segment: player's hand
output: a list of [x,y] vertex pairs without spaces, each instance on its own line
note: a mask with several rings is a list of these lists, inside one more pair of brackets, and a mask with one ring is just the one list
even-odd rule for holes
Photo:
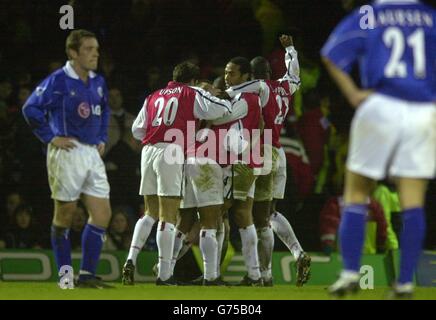
[[286,48],[290,46],[293,46],[293,40],[292,36],[288,35],[281,35],[279,38],[280,41],[283,47]]
[[102,143],[98,144],[97,149],[101,157],[104,153],[105,149],[105,143],[101,142]]
[[356,108],[360,106],[373,92],[372,90],[358,90],[352,94],[349,98],[349,101],[353,108]]
[[214,87],[210,84],[205,82],[201,82],[199,85],[199,87],[207,91],[214,96],[217,96],[221,94],[223,92],[219,89]]
[[221,99],[231,101],[232,99],[228,94],[226,91],[221,91],[220,89],[220,93],[217,95],[215,96]]
[[78,146],[74,143],[75,139],[68,137],[61,137],[57,136],[52,139],[50,143],[54,145],[55,147],[68,151]]

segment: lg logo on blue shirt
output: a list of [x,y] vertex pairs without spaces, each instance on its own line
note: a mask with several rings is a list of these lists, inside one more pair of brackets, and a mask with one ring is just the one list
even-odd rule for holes
[[85,119],[89,117],[91,113],[91,111],[93,115],[101,116],[101,106],[99,105],[95,105],[88,106],[90,105],[86,102],[81,102],[83,103],[80,103],[77,109],[77,111],[80,117]]

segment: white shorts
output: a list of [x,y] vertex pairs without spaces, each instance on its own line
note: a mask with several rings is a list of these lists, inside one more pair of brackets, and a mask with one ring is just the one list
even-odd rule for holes
[[215,205],[222,205],[224,202],[224,198],[223,169],[214,160],[202,158],[203,159],[193,158],[188,158],[187,163],[185,167],[186,185],[185,191],[183,195],[183,199],[180,206],[182,208],[198,208]]
[[259,170],[259,174],[257,178],[255,183],[255,187],[254,200],[258,202],[261,201],[273,201],[274,177],[277,171],[278,159],[279,154],[278,149],[270,145],[264,145],[264,162],[263,167]]
[[77,146],[69,151],[63,150],[50,144],[48,145],[47,160],[48,178],[51,191],[51,197],[56,200],[68,202],[77,200],[82,193],[95,197],[108,199],[110,190],[104,163],[99,154],[96,146],[89,145],[74,141]]
[[281,147],[278,151],[277,168],[275,173],[273,177],[273,198],[276,199],[284,199],[287,175],[286,172],[286,168],[287,162],[285,153],[283,147]]
[[[145,145],[142,150],[141,165],[141,181],[139,195],[151,195],[180,197],[183,195],[184,177],[184,164],[179,161],[175,163],[171,163],[165,159],[165,149],[171,144],[167,143],[158,143],[154,145]],[[183,154],[183,150],[178,145],[172,144],[171,147],[180,149],[181,154]]]
[[422,178],[433,178],[435,174],[436,146],[436,105],[432,103],[425,103],[409,102],[378,94],[373,94],[359,106],[352,122],[351,130],[350,145],[347,162],[347,169],[351,171],[376,180],[381,180],[387,175],[395,177]]
[[255,183],[256,177],[254,174],[254,170],[246,166],[247,170],[247,175],[239,175],[235,170],[235,165],[230,165],[224,168],[223,167],[224,181],[224,195],[225,199],[234,199],[239,200],[246,201],[247,197],[254,198],[255,188]]

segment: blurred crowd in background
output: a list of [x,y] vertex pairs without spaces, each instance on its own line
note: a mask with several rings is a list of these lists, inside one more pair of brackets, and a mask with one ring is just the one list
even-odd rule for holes
[[[172,66],[185,59],[200,65],[202,79],[211,83],[219,83],[227,61],[234,56],[244,56],[250,59],[259,54],[267,57],[273,69],[273,78],[280,78],[285,71],[284,52],[278,40],[279,34],[291,34],[299,54],[302,86],[295,96],[282,138],[288,161],[288,178],[285,198],[277,208],[289,219],[304,249],[329,254],[336,250],[336,232],[339,224],[341,200],[349,127],[353,112],[320,67],[319,50],[331,30],[346,13],[362,3],[354,0],[160,0],[75,0],[68,3],[74,7],[74,26],[96,32],[100,45],[99,72],[105,76],[109,89],[109,102],[112,112],[109,130],[109,139],[104,158],[111,188],[112,217],[104,250],[128,250],[135,221],[143,212],[142,198],[138,194],[140,175],[140,143],[132,138],[130,127],[146,96],[171,80]],[[42,79],[65,63],[64,43],[69,31],[59,28],[59,8],[66,2],[49,0],[1,0],[0,5],[0,161],[0,248],[48,248],[52,210],[45,165],[45,148],[32,133],[22,117],[21,109],[28,96]],[[379,253],[399,247],[397,234],[401,231],[399,198],[389,180],[380,182],[372,197],[365,246],[365,253]],[[427,197],[427,229],[426,248],[436,250],[436,183],[432,180]],[[73,249],[80,250],[80,235],[88,214],[82,205],[78,207],[70,234]],[[156,246],[152,235],[144,250],[155,250]],[[230,237],[237,250],[240,246],[238,235]],[[280,242],[276,241],[276,249],[283,249]]]

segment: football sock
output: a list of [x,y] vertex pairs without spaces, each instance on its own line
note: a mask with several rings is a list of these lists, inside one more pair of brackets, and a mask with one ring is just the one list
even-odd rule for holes
[[82,253],[83,255],[80,268],[82,272],[85,271],[91,273],[89,274],[95,275],[104,239],[105,234],[105,230],[104,228],[89,224],[87,224],[84,229],[82,233]]
[[176,234],[174,242],[173,253],[171,264],[171,275],[173,275],[175,266],[176,263],[179,255],[179,253],[182,248],[186,235],[184,234],[180,231],[176,229],[175,232]]
[[367,214],[367,204],[351,204],[344,206],[339,231],[340,244],[344,267],[344,270],[356,272],[359,272],[360,268],[360,262],[364,240],[365,226]]
[[271,216],[270,220],[271,226],[273,230],[277,235],[281,241],[285,244],[292,254],[296,261],[300,255],[303,251],[303,250],[294,232],[292,227],[287,219],[280,213],[276,211]]
[[216,238],[216,229],[201,229],[200,231],[199,246],[203,257],[204,273],[204,279],[209,280],[215,280],[217,277],[217,254],[218,246]]
[[61,227],[56,226],[52,224],[51,227],[51,240],[52,248],[54,252],[55,260],[59,271],[62,266],[67,265],[72,266],[71,257],[71,245],[69,237],[69,229]]
[[258,280],[261,276],[259,266],[259,261],[257,248],[257,244],[258,240],[256,230],[254,224],[253,224],[245,228],[240,228],[239,230],[241,237],[242,247],[242,251],[248,272],[249,277],[254,280]]
[[271,267],[272,259],[272,255],[274,247],[274,234],[270,226],[264,228],[258,229],[258,236],[259,240],[258,245],[258,250],[260,269],[263,280],[268,280],[272,278]]
[[403,228],[400,239],[400,249],[401,253],[400,266],[400,273],[398,281],[399,285],[411,283],[413,282],[413,275],[417,265],[422,250],[426,226],[424,208],[411,208],[403,211],[402,221],[403,219]]
[[136,265],[137,256],[142,249],[149,236],[154,224],[156,221],[154,218],[148,215],[145,215],[139,219],[136,223],[130,248],[127,260],[132,260],[133,264]]
[[175,226],[171,223],[160,221],[158,225],[158,229],[156,237],[159,253],[159,260],[158,267],[159,265],[158,277],[163,281],[168,280],[171,276],[171,263],[173,254],[175,234]]

